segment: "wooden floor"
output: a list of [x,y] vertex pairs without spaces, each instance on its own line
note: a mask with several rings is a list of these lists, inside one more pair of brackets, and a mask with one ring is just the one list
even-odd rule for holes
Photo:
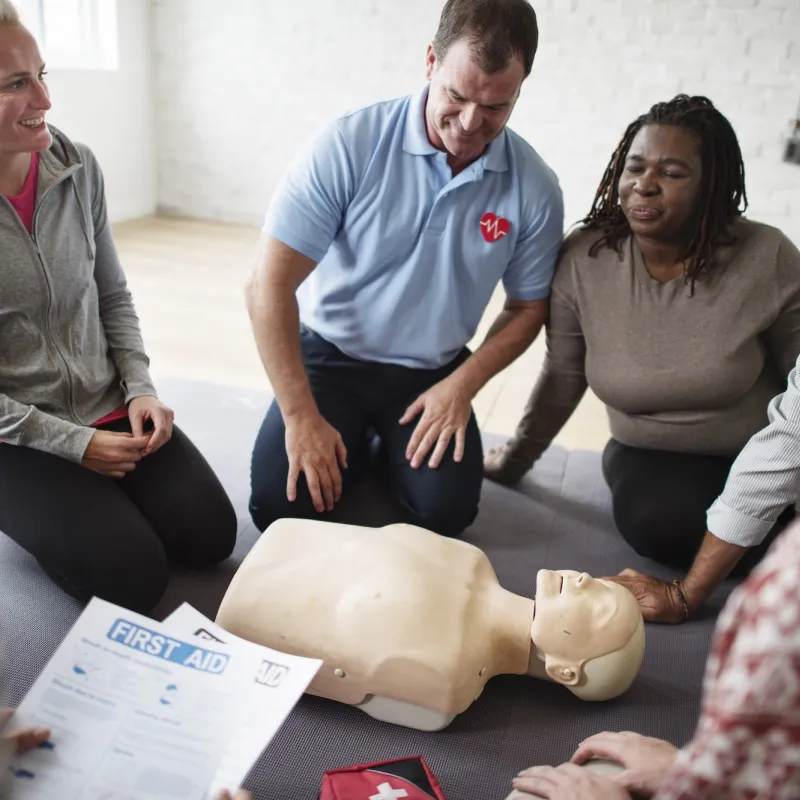
[[[254,344],[245,307],[243,289],[252,266],[258,234],[257,228],[193,220],[151,217],[114,226],[115,237],[141,319],[144,337],[155,377],[177,377],[267,391],[271,390]],[[474,406],[483,431],[509,435],[514,430],[542,362],[544,343],[541,336],[521,358],[489,383],[476,397]],[[592,395],[588,395],[556,441],[570,448],[601,450],[608,436],[607,418],[601,403]],[[502,305],[502,295],[499,291],[491,302],[472,345],[477,347]]]

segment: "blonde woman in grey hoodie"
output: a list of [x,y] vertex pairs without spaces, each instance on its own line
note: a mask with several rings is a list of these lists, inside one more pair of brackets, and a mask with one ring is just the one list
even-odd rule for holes
[[147,614],[163,595],[173,562],[202,569],[230,556],[236,537],[237,517],[218,479],[200,453],[173,423],[173,412],[158,400],[149,373],[137,317],[108,225],[102,172],[89,148],[75,144],[45,121],[50,105],[43,61],[33,36],[21,25],[13,4],[0,0],[0,443],[0,530],[26,549],[59,586],[82,601],[96,596]]

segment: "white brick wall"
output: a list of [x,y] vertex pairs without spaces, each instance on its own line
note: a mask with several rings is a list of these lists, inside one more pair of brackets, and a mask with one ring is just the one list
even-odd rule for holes
[[[441,0],[293,0],[287,3],[244,0],[156,0],[157,120],[161,206],[166,212],[259,224],[271,193],[286,164],[315,126],[349,106],[417,91],[424,81],[425,47],[435,31]],[[510,126],[529,139],[559,174],[566,197],[568,224],[585,215],[608,159],[627,123],[654,103],[682,92],[708,95],[734,123],[745,154],[752,217],[779,226],[800,245],[800,166],[782,163],[783,138],[800,100],[800,0],[533,0],[540,19],[542,41],[532,75],[511,120]]]

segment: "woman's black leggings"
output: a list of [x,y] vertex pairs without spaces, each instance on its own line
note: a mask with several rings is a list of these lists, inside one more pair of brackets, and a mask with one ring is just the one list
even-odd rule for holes
[[[626,446],[611,438],[603,453],[603,472],[612,494],[614,520],[621,534],[638,554],[684,571],[691,565],[707,531],[706,512],[722,492],[733,462],[730,458],[641,449]],[[793,518],[795,510],[791,506],[782,514],[769,534],[761,544],[747,551],[732,574],[739,576],[745,575],[760,561],[774,539]]]
[[[170,442],[144,459],[120,481],[103,476],[77,464],[34,449],[0,444],[0,530],[33,555],[52,579],[68,593],[86,602],[94,595],[140,613],[149,613],[161,598],[168,583],[171,563],[200,568],[212,566],[230,556],[236,539],[237,521],[232,505],[212,469],[184,433],[175,426]],[[131,432],[128,419],[103,425],[102,429]]]

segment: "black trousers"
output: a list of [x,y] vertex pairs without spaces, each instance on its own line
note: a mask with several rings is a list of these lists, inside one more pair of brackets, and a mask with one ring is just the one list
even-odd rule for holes
[[[730,458],[632,448],[611,438],[603,453],[603,472],[612,494],[613,512],[615,522],[621,534],[638,554],[684,571],[689,568],[697,553],[707,530],[706,519],[707,511],[722,492],[734,460]],[[748,550],[733,572],[735,576],[745,576],[762,559],[775,538],[793,519],[795,510],[791,507],[784,511],[767,537],[761,544]]]
[[[380,452],[378,474],[398,501],[403,511],[402,520],[448,536],[457,536],[472,523],[477,514],[481,490],[483,453],[479,429],[473,412],[466,431],[464,458],[459,464],[453,461],[454,440],[449,446],[440,466],[433,470],[425,464],[414,470],[406,459],[405,452],[417,420],[403,426],[398,424],[406,409],[419,395],[452,373],[470,354],[466,349],[451,363],[439,369],[416,369],[353,359],[313,332],[303,329],[301,336],[302,353],[312,392],[321,414],[342,436],[347,452],[348,469],[343,470],[343,494],[370,469],[374,469],[374,453]],[[261,426],[252,454],[250,511],[255,525],[262,531],[275,520],[286,517],[305,518],[325,518],[314,509],[304,474],[299,477],[296,501],[289,502],[286,495],[288,460],[285,449],[285,428],[280,409],[273,402]]]
[[[85,602],[95,596],[141,613],[149,613],[161,598],[169,581],[170,563],[200,568],[216,564],[230,556],[236,540],[237,520],[232,505],[210,466],[182,431],[175,426],[170,442],[140,461],[132,472],[119,480],[106,477],[74,463],[37,450],[5,444],[0,445],[0,530],[33,555],[51,578],[69,594]],[[101,426],[104,430],[131,431],[127,418]]]

